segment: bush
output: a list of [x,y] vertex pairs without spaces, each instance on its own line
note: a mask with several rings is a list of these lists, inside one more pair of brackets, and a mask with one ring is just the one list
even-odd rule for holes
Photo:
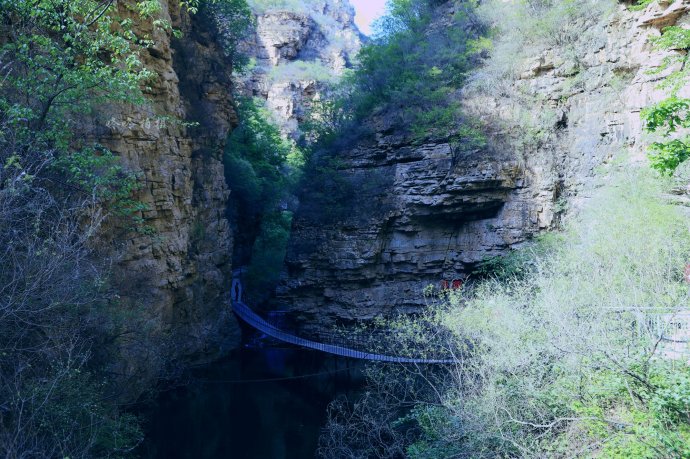
[[463,86],[468,73],[477,62],[478,55],[474,40],[484,31],[475,20],[473,2],[457,2],[457,10],[450,24],[432,26],[441,2],[430,0],[394,0],[389,3],[389,13],[377,22],[374,41],[363,47],[358,57],[358,65],[345,84],[351,86],[350,94],[355,118],[362,119],[377,111],[386,110],[397,114],[397,128],[408,126],[414,130],[414,137],[419,140],[427,138],[446,138],[452,136],[460,126],[461,114],[456,92]]
[[[680,69],[675,69],[665,76],[659,86],[663,89],[670,89],[670,95],[660,102],[642,110],[641,114],[646,132],[659,134],[664,140],[654,142],[650,145],[649,157],[651,166],[662,174],[672,175],[681,163],[685,162],[690,156],[690,147],[686,129],[690,126],[690,99],[678,97],[678,93],[687,81],[689,72],[686,68],[688,50],[690,50],[690,31],[678,26],[664,28],[660,36],[650,40],[657,49],[673,52],[666,57],[653,73],[658,74],[676,65],[680,65]],[[677,129],[685,130],[684,137],[678,138]]]
[[291,228],[292,216],[291,212],[285,211],[283,212],[273,212],[265,215],[262,220],[260,229],[253,246],[251,259],[246,278],[248,291],[252,292],[253,297],[261,301],[271,296],[273,289],[278,283],[286,253]]
[[[489,28],[488,37],[480,45],[486,58],[469,77],[465,90],[473,115],[486,119],[484,131],[507,135],[512,146],[529,154],[540,151],[558,134],[560,124],[563,120],[561,107],[566,106],[569,97],[581,91],[590,76],[583,61],[587,53],[602,46],[601,40],[604,35],[604,28],[614,11],[617,3],[613,0],[596,1],[584,0],[521,0],[510,2],[491,0],[481,4],[478,9],[478,17]],[[529,80],[519,78],[524,74],[529,74],[542,58],[547,59],[547,63],[562,67],[568,75],[560,84],[561,98],[555,105],[544,100]],[[499,115],[486,111],[484,103],[488,100],[503,107]]]
[[[464,307],[458,303],[448,322],[459,338],[473,342],[473,351],[482,357],[471,368],[484,376],[476,399],[464,403],[482,411],[490,423],[484,429],[495,432],[493,440],[503,444],[504,451],[522,454],[541,451],[551,442],[560,443],[570,451],[596,444],[601,438],[600,432],[587,428],[588,416],[596,419],[605,435],[635,436],[634,428],[619,427],[630,423],[616,410],[627,410],[640,398],[643,411],[651,409],[646,397],[657,397],[661,392],[654,375],[665,364],[649,361],[659,341],[653,330],[644,328],[644,318],[685,307],[686,289],[679,280],[686,261],[689,234],[684,219],[677,209],[660,201],[662,188],[642,172],[636,171],[632,177],[619,179],[611,188],[601,192],[567,235],[563,245],[539,261],[534,275],[521,281],[491,282],[478,290]],[[474,422],[484,422],[475,415],[459,410],[457,414],[463,417],[470,415]],[[584,429],[577,438],[567,437],[573,429]],[[585,416],[573,406],[589,407]],[[633,322],[640,326],[639,333],[631,330]],[[668,455],[676,454],[669,445]],[[660,423],[655,429],[666,430]]]
[[257,100],[238,98],[238,112],[240,123],[230,134],[224,155],[225,177],[232,192],[231,196],[238,228],[235,246],[248,251],[241,255],[239,262],[248,264],[247,291],[254,300],[261,301],[266,300],[277,282],[284,257],[291,224],[291,213],[283,210],[291,199],[293,188],[300,178],[304,164],[304,156],[293,141],[283,137],[276,125],[271,122],[269,113]]
[[[395,441],[407,444],[407,454],[419,457],[503,457],[567,457],[596,455],[615,457],[687,457],[690,432],[687,379],[690,369],[684,361],[666,361],[654,356],[661,339],[652,323],[659,314],[687,309],[687,286],[682,283],[682,272],[690,253],[690,235],[684,215],[675,207],[662,201],[661,195],[669,184],[656,182],[648,172],[634,170],[601,190],[557,245],[537,257],[528,277],[486,280],[472,291],[442,296],[439,312],[431,316],[438,337],[450,330],[455,337],[441,343],[458,362],[447,370],[410,370],[407,374],[425,390],[408,391],[397,371],[377,373],[375,389],[385,392],[381,397],[406,401],[395,406],[413,418],[419,427],[400,431]],[[423,324],[404,325],[414,337]],[[414,412],[404,408],[417,400]],[[430,409],[436,422],[429,423]]]
[[538,57],[549,48],[558,47],[562,57],[577,62],[592,46],[592,42],[599,39],[602,28],[614,10],[616,2],[612,0],[597,1],[583,0],[521,0],[514,2],[504,2],[500,0],[491,0],[482,3],[478,10],[480,18],[492,27],[491,37],[493,42],[489,50],[490,57],[476,78],[476,83],[483,85],[489,90],[501,85],[498,80],[512,80],[521,69],[527,59]]
[[241,207],[242,216],[253,218],[265,211],[276,207],[286,196],[289,186],[298,179],[302,156],[293,141],[284,138],[275,124],[271,122],[269,113],[263,106],[262,102],[253,99],[239,98],[237,107],[240,123],[230,134],[226,146],[224,158],[228,183],[231,188],[236,194],[235,198]]
[[[336,132],[350,140],[359,139],[368,134],[365,124],[372,116],[381,115],[392,122],[392,127],[409,135],[414,142],[420,143],[428,139],[451,140],[455,146],[466,144],[469,149],[476,147],[475,140],[481,137],[463,115],[460,106],[458,92],[462,87],[470,70],[477,62],[480,52],[477,39],[484,30],[474,17],[474,1],[457,1],[456,12],[448,25],[433,26],[439,7],[444,3],[436,0],[391,0],[388,14],[379,20],[373,40],[360,49],[354,70],[347,73],[340,84],[333,85],[327,93],[327,102],[316,106],[309,123],[305,126],[308,140],[320,140],[315,150],[337,150],[338,146],[328,143],[339,136],[332,135],[326,139],[317,135],[323,131]],[[318,124],[326,124],[325,129]]]
[[534,274],[537,268],[538,260],[555,247],[561,238],[554,234],[548,234],[540,237],[528,247],[513,250],[504,255],[491,257],[486,258],[479,262],[471,274],[479,279],[491,278],[501,281],[506,281],[525,277]]
[[[252,13],[246,0],[194,0],[192,10],[202,7],[202,13],[206,14],[212,19],[220,34],[222,44],[226,55],[232,63],[234,71],[240,73],[249,66],[250,62],[246,55],[240,52],[240,42],[245,38],[253,23]],[[187,2],[188,7],[193,2]]]

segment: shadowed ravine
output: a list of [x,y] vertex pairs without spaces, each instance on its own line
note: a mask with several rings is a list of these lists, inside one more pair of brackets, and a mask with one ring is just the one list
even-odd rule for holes
[[225,359],[207,366],[195,368],[184,375],[188,383],[166,392],[140,407],[139,412],[145,419],[146,441],[139,450],[144,458],[207,458],[230,457],[238,459],[270,458],[279,459],[298,459],[314,457],[317,448],[320,431],[326,421],[326,409],[329,403],[338,396],[355,394],[363,385],[361,366],[357,361],[304,349],[280,347],[256,347],[255,336],[247,336],[244,345]]

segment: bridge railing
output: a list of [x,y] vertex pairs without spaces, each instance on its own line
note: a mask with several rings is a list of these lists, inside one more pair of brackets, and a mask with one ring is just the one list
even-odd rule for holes
[[430,364],[451,364],[455,362],[453,359],[438,359],[416,358],[394,356],[357,350],[350,347],[310,340],[286,332],[276,327],[257,314],[244,303],[237,301],[232,301],[232,307],[236,314],[245,322],[265,334],[281,341],[299,346],[346,357],[375,361],[405,363]]

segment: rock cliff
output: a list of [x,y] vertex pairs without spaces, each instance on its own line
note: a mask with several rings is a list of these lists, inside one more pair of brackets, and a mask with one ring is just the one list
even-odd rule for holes
[[244,95],[264,99],[284,134],[296,136],[299,124],[302,120],[312,101],[317,95],[321,84],[335,80],[350,66],[361,46],[363,38],[354,23],[354,9],[347,0],[310,0],[299,4],[281,6],[281,2],[275,2],[275,6],[261,2],[249,2],[253,7],[256,20],[252,32],[242,44],[242,51],[251,58],[250,66],[244,77],[240,79],[241,90]]
[[232,96],[238,89],[246,94],[265,98],[287,134],[297,131],[297,123],[323,80],[339,75],[360,47],[360,35],[353,23],[354,11],[346,0],[317,0],[308,3],[309,9],[256,11],[256,24],[240,51],[253,58],[255,65],[239,82],[214,16],[206,11],[191,15],[175,0],[165,0],[159,18],[181,32],[180,37],[135,15],[131,2],[118,2],[118,14],[133,20],[138,37],[152,37],[155,44],[144,51],[143,62],[156,76],[146,87],[147,104],[137,106],[103,106],[95,118],[109,121],[87,127],[88,134],[120,157],[127,168],[139,175],[141,186],[134,197],[146,207],[137,215],[142,223],[134,230],[130,222],[112,222],[103,229],[102,243],[110,247],[115,259],[114,280],[121,288],[125,328],[136,328],[119,333],[117,356],[106,359],[114,363],[111,368],[131,394],[139,394],[170,360],[184,362],[210,360],[239,342],[239,328],[227,305],[232,276],[233,234],[229,205],[233,178],[225,179],[222,158],[227,136],[238,121]]
[[[236,120],[231,93],[232,64],[220,47],[212,21],[202,13],[192,16],[180,8],[178,1],[163,1],[162,18],[183,32],[180,39],[146,21],[135,21],[137,34],[153,36],[156,44],[147,49],[143,57],[145,65],[156,74],[146,93],[150,101],[143,106],[103,107],[108,122],[96,127],[92,135],[119,156],[128,168],[138,174],[142,185],[135,197],[146,206],[141,213],[142,226],[133,232],[129,227],[105,228],[104,239],[116,255],[115,279],[123,288],[123,307],[133,319],[134,333],[124,332],[119,342],[120,356],[113,372],[133,384],[130,390],[136,393],[158,374],[164,362],[177,359],[186,361],[208,359],[218,355],[221,347],[237,342],[240,330],[227,307],[227,294],[231,280],[232,233],[225,213],[229,192],[224,175],[222,153],[227,135]],[[124,18],[133,15],[127,2],[118,4],[119,12]]]
[[[643,158],[640,109],[664,96],[656,87],[660,76],[647,73],[664,55],[652,49],[647,38],[659,34],[660,27],[688,20],[689,2],[677,1],[651,5],[643,12],[632,12],[620,4],[610,19],[599,25],[593,40],[574,56],[557,47],[546,50],[527,61],[508,92],[467,90],[462,99],[467,111],[482,120],[489,138],[487,149],[459,153],[447,142],[439,141],[416,146],[388,128],[385,120],[377,120],[376,136],[340,153],[340,175],[351,183],[376,183],[372,186],[356,186],[357,194],[346,212],[347,217],[324,226],[318,214],[328,211],[304,205],[296,217],[279,295],[284,303],[302,315],[304,323],[321,324],[338,319],[368,318],[383,313],[415,311],[424,306],[423,289],[430,284],[438,288],[443,281],[462,280],[482,260],[520,246],[538,233],[556,226],[567,207],[576,208],[592,182],[596,169],[624,150],[632,149],[634,159]],[[528,99],[527,112],[542,118],[549,127],[533,138],[516,114]],[[452,15],[452,6],[441,13]],[[309,191],[302,200],[309,203]]]

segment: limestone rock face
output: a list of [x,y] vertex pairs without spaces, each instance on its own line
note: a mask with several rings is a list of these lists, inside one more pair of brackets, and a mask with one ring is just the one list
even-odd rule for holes
[[[325,225],[319,216],[329,210],[310,207],[308,190],[295,221],[279,295],[282,302],[302,316],[302,322],[319,326],[338,319],[368,318],[381,314],[416,311],[424,306],[424,287],[463,278],[482,260],[520,246],[540,232],[558,225],[566,209],[577,209],[594,181],[595,171],[625,149],[633,151],[633,160],[644,160],[640,109],[664,97],[664,93],[656,88],[660,76],[647,73],[665,57],[649,45],[648,37],[660,34],[658,28],[687,21],[689,8],[687,0],[652,5],[642,12],[629,12],[622,5],[574,63],[564,49],[551,48],[526,62],[507,94],[468,91],[462,96],[465,109],[488,125],[489,147],[481,151],[456,154],[449,144],[440,142],[414,146],[381,124],[374,140],[366,140],[338,154],[343,163],[340,175],[350,182],[360,184],[343,218]],[[516,107],[522,103],[514,94],[529,94],[534,101],[527,112],[545,118],[551,127],[546,138],[529,138],[527,129],[515,120]]]
[[256,26],[242,46],[244,53],[252,58],[252,67],[240,82],[244,95],[266,99],[268,108],[275,114],[276,120],[285,134],[294,135],[312,101],[317,95],[320,84],[337,78],[349,67],[360,48],[363,38],[354,23],[354,10],[348,0],[310,0],[290,10],[275,8],[255,12]]
[[[147,206],[139,216],[143,218],[143,228],[135,232],[125,228],[104,228],[104,244],[113,244],[113,251],[119,255],[115,272],[126,298],[146,329],[135,330],[138,337],[121,341],[121,357],[113,370],[131,383],[130,392],[137,393],[159,371],[162,363],[171,359],[202,360],[217,356],[222,346],[230,346],[239,340],[239,328],[228,309],[226,294],[230,289],[231,275],[232,233],[225,213],[229,192],[224,176],[222,152],[227,135],[236,120],[231,97],[231,63],[227,61],[216,40],[212,23],[201,13],[191,17],[179,8],[179,1],[164,2],[163,18],[183,31],[182,39],[174,39],[166,32],[146,23],[138,24],[137,34],[153,34],[156,44],[143,55],[146,66],[157,75],[148,92],[150,103],[141,106],[102,107],[111,120],[101,126],[96,126],[93,135],[104,145],[121,157],[124,164],[139,175],[142,186],[135,197]],[[138,338],[155,340],[155,347],[137,343]],[[119,4],[122,16],[131,14],[125,5]]]

